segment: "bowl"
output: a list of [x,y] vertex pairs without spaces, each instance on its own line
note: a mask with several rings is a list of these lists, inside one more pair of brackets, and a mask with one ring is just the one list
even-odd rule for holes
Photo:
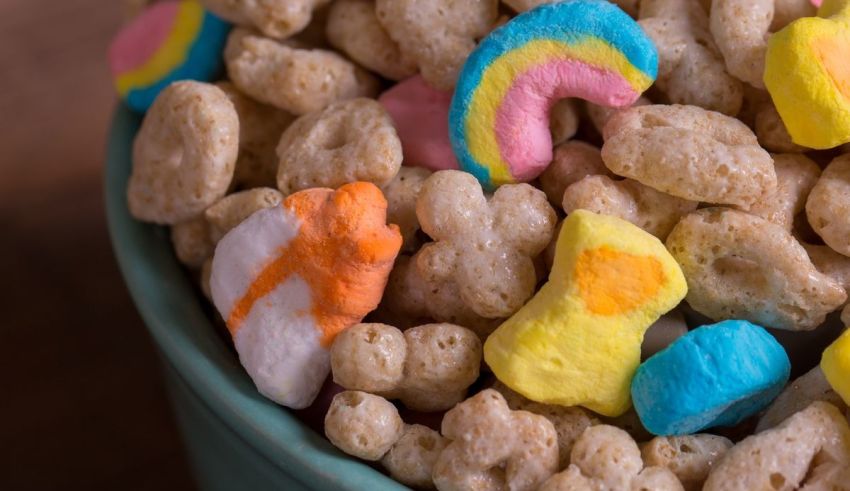
[[142,118],[121,105],[115,111],[108,139],[105,175],[105,202],[111,240],[124,280],[161,356],[168,392],[199,486],[206,490],[354,490],[385,491],[407,489],[378,471],[341,453],[326,440],[297,419],[290,411],[262,397],[239,363],[227,340],[217,333],[190,278],[175,259],[166,228],[136,221],[129,214],[125,192],[130,173],[132,142]]

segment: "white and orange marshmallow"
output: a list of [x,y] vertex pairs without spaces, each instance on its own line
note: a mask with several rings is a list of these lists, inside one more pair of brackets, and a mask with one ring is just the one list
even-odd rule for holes
[[357,323],[378,304],[402,240],[397,226],[386,224],[386,201],[379,189],[371,183],[354,182],[337,189],[314,188],[290,195],[281,205],[256,212],[222,238],[217,247],[213,261],[210,285],[214,304],[226,322],[242,364],[263,395],[283,405],[294,408],[305,408],[313,402],[330,370],[329,346],[337,333]]

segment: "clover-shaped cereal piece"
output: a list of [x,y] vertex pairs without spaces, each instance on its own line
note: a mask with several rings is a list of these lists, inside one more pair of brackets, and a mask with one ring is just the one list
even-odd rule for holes
[[209,238],[209,227],[207,222],[203,216],[199,216],[192,219],[188,220],[172,225],[171,230],[171,240],[176,255],[179,261],[190,268],[198,268],[213,254],[215,243]]
[[277,190],[269,188],[256,188],[230,194],[207,209],[204,213],[204,217],[208,224],[210,240],[215,244],[228,232],[255,212],[262,209],[276,206],[280,204],[283,198],[282,194]]
[[450,324],[430,324],[414,327],[403,332],[389,325],[372,323],[356,325],[340,333],[331,348],[331,363],[334,381],[346,389],[380,393],[389,397],[398,398],[409,408],[425,412],[449,409],[465,397],[467,388],[478,378],[481,359],[481,343],[476,334],[465,328]]
[[806,212],[809,222],[814,230],[832,250],[850,257],[850,210],[850,153],[834,158],[824,170],[820,178],[810,193],[806,205]]
[[580,111],[577,99],[567,98],[560,100],[553,105],[549,112],[550,122],[550,131],[552,138],[552,143],[556,146],[565,142],[572,138],[577,132],[580,121]]
[[476,40],[489,32],[498,15],[498,0],[455,1],[435,0],[375,0],[378,19],[389,35],[398,45],[403,55],[415,60],[425,80],[436,89],[448,90],[454,87],[459,71],[476,44]]
[[601,159],[600,149],[590,144],[577,140],[573,140],[556,146],[553,152],[553,160],[539,178],[541,188],[546,194],[550,202],[556,205],[561,205],[566,188],[590,175],[612,175]]
[[275,187],[278,162],[275,149],[284,130],[295,118],[291,114],[271,106],[260,103],[242,93],[230,82],[220,82],[215,85],[222,89],[234,105],[239,119],[239,151],[232,183],[238,188]]
[[610,107],[594,104],[585,100],[585,109],[588,117],[593,126],[597,131],[601,135],[609,119],[620,112],[636,107],[651,105],[652,103],[646,96],[642,95],[631,105],[627,107],[617,108]]
[[824,402],[814,402],[806,409],[797,413],[775,428],[746,438],[726,453],[710,474],[703,489],[707,491],[746,491],[758,489],[790,490],[799,489],[846,489],[846,476],[842,477],[840,471],[850,466],[850,428],[844,416],[836,407]]
[[604,175],[591,175],[569,186],[565,191],[563,197],[563,209],[568,214],[578,209],[583,209],[601,214],[616,216],[628,221],[657,237],[664,240],[679,220],[685,215],[697,209],[698,203],[673,196],[656,190],[637,181],[629,179],[616,181]]
[[462,301],[481,317],[496,318],[511,315],[534,293],[536,277],[532,258],[541,252],[550,241],[556,221],[555,212],[548,203],[544,193],[527,184],[501,186],[488,201],[474,175],[459,171],[441,171],[432,175],[423,185],[417,203],[417,214],[423,231],[436,241],[426,245],[417,255],[417,268],[426,280],[450,280],[457,284]]
[[697,0],[645,0],[640,3],[640,25],[658,48],[659,64],[656,86],[666,95],[671,103],[694,105],[733,116],[739,112],[742,103],[743,90],[740,82],[727,73],[724,61],[708,29],[708,15]]
[[713,0],[710,15],[710,29],[718,48],[723,55],[729,73],[741,80],[757,88],[764,88],[763,78],[767,48],[767,40],[774,13],[774,0]]
[[846,407],[839,394],[834,391],[827,380],[820,366],[817,366],[788,384],[784,390],[773,402],[759,419],[755,432],[758,433],[775,427],[796,413],[803,410],[816,400],[830,403],[843,411]]
[[802,153],[808,149],[793,142],[780,116],[772,102],[765,102],[755,115],[754,128],[760,144],[764,148],[772,152],[793,153]]
[[783,227],[788,231],[792,230],[795,217],[804,209],[808,196],[820,177],[821,171],[818,165],[806,156],[799,154],[773,154],[775,172],[777,177],[777,186],[773,192],[749,207],[748,212],[766,219]]
[[238,117],[233,105],[222,90],[213,85],[191,81],[182,81],[171,84],[160,93],[147,113],[133,143],[133,169],[128,183],[127,198],[130,212],[136,219],[163,224],[174,224],[197,217],[209,206],[225,195],[232,179],[238,150],[239,128]]
[[388,202],[388,221],[399,226],[403,239],[402,252],[409,252],[416,251],[421,244],[417,237],[420,227],[416,213],[416,202],[423,184],[427,178],[431,175],[431,171],[423,168],[402,166],[394,178],[388,183],[383,186],[382,190]]
[[259,102],[272,105],[296,115],[300,115],[321,109],[336,101],[358,97],[376,95],[379,82],[370,74],[334,52],[317,49],[298,49],[258,35],[238,27],[231,32],[224,54],[228,75],[236,87]]
[[610,118],[604,129],[605,144],[602,149],[602,157],[607,167],[616,174],[634,179],[646,185],[675,196],[689,200],[749,207],[776,187],[776,177],[771,156],[759,146],[756,137],[749,128],[739,121],[719,113],[692,106],[670,105],[653,105],[627,109]]
[[303,30],[311,22],[313,11],[327,4],[331,0],[201,0],[205,7],[217,15],[229,21],[239,25],[256,27],[266,36],[279,39],[287,38]]
[[417,425],[406,425],[403,434],[380,461],[394,479],[415,489],[434,489],[432,474],[434,466],[439,455],[449,442],[437,432],[425,426]]
[[572,449],[570,463],[567,469],[553,476],[541,486],[540,491],[568,491],[577,489],[620,490],[641,491],[645,490],[662,491],[675,491],[683,489],[681,484],[672,472],[662,467],[645,467],[638,446],[628,433],[616,427],[608,425],[596,425],[585,430]]
[[817,245],[802,243],[810,259],[818,271],[832,278],[837,282],[850,294],[850,257],[837,253],[828,246],[824,245]]
[[362,66],[392,80],[401,80],[414,75],[417,71],[416,62],[402,53],[397,44],[392,40],[378,21],[374,0],[340,0],[331,5],[326,30],[329,43],[344,52]]
[[685,489],[689,491],[695,491],[700,490],[711,470],[733,445],[731,441],[725,437],[709,434],[695,434],[679,436],[662,436],[656,437],[642,446],[641,452],[644,463],[648,466],[657,466],[666,468],[673,472],[680,481]]
[[839,308],[845,302],[847,295],[841,285],[831,278],[817,271],[801,245],[782,227],[756,216],[736,210],[720,208],[706,208],[685,216],[668,237],[666,245],[682,269],[688,282],[687,301],[693,309],[715,320],[730,319],[743,319],[774,328],[796,331],[814,329],[823,322],[827,314]]
[[442,424],[442,435],[451,441],[440,454],[433,471],[434,482],[440,491],[475,489],[495,489],[534,490],[557,470],[558,462],[557,436],[554,427],[546,418],[526,411],[512,411],[502,396],[494,390],[488,389],[461,403],[445,414]]
[[314,187],[337,187],[348,182],[361,181],[373,182],[379,186],[386,184],[397,174],[402,162],[401,144],[393,127],[390,117],[379,103],[372,99],[358,98],[334,103],[319,111],[301,116],[281,136],[277,149],[279,164],[277,178],[278,188],[285,194]]
[[334,396],[325,418],[324,426],[326,437],[338,448],[348,454],[365,460],[376,461],[381,459],[402,436],[404,429],[404,424],[394,406],[382,397],[358,391],[345,391]]

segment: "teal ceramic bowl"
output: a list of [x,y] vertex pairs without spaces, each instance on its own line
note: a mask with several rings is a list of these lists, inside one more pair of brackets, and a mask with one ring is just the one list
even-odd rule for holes
[[163,228],[135,221],[130,215],[126,204],[125,191],[131,167],[132,140],[141,123],[141,117],[120,106],[114,114],[108,142],[105,176],[105,200],[111,239],[123,276],[137,307],[162,355],[168,389],[199,485],[206,490],[362,490],[377,491],[406,489],[379,472],[339,452],[287,410],[262,397],[241,367],[235,355],[213,326],[193,285],[174,257],[167,233]]

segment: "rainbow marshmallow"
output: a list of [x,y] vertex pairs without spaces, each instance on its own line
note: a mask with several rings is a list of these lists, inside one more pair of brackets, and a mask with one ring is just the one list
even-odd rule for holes
[[212,80],[221,70],[223,62],[221,56],[231,25],[205,10],[197,0],[158,2],[148,8],[117,34],[110,46],[108,58],[117,92],[134,111],[146,112],[160,91],[173,81],[187,79],[206,81]]
[[557,100],[575,96],[603,106],[620,107],[631,105],[655,80],[658,62],[656,48],[637,23],[618,7],[604,0],[573,0],[543,5],[518,16],[486,37],[467,60],[461,72],[449,113],[450,135],[454,150],[462,169],[475,175],[483,186],[491,189],[503,184],[533,180],[552,160],[552,143],[549,128],[549,110]]

